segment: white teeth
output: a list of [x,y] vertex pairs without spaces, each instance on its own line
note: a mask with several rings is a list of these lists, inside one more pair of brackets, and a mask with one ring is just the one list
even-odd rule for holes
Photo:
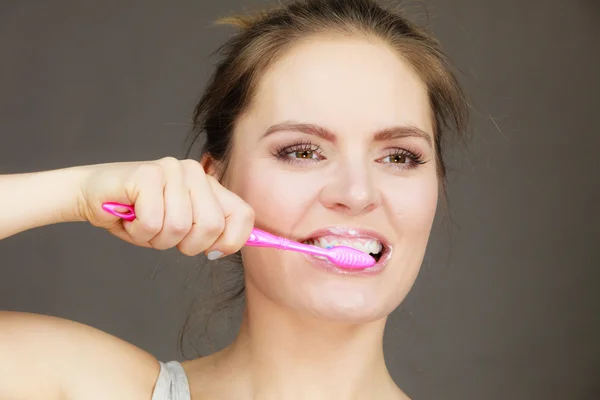
[[373,239],[362,239],[358,240],[349,238],[343,238],[331,240],[327,240],[320,238],[315,239],[310,239],[304,242],[306,244],[312,245],[323,248],[328,248],[336,246],[346,246],[354,248],[361,251],[365,253],[378,254],[382,251],[383,247],[381,243],[377,240]]

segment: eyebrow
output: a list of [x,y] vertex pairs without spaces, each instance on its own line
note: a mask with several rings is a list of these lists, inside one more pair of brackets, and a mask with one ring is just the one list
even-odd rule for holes
[[[290,121],[273,125],[266,130],[261,139],[279,131],[288,131],[299,132],[320,137],[325,140],[332,142],[336,142],[336,134],[326,128],[315,124],[299,123]],[[433,148],[433,143],[432,136],[423,130],[411,125],[406,126],[395,126],[386,128],[376,132],[374,135],[374,141],[384,141],[408,137],[416,137],[426,140],[429,146]]]

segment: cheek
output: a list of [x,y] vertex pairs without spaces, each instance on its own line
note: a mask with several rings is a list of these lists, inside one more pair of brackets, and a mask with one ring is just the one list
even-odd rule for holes
[[439,185],[437,177],[434,173],[428,173],[426,177],[414,178],[415,179],[408,178],[403,182],[397,182],[393,184],[386,185],[382,191],[382,195],[386,202],[397,232],[412,233],[410,234],[422,233],[428,236],[436,211],[438,199],[438,189]]
[[250,167],[236,171],[237,182],[232,189],[254,209],[256,217],[256,227],[260,228],[279,235],[288,236],[302,219],[306,212],[314,203],[318,196],[318,185],[315,185],[315,177],[310,174],[291,173],[267,160],[260,160]]

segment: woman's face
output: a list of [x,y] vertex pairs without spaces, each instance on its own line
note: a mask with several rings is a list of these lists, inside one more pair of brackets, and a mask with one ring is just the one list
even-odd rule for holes
[[251,107],[239,120],[234,133],[234,146],[225,184],[253,207],[256,213],[256,227],[284,237],[320,245],[345,244],[378,254],[377,266],[367,270],[353,271],[339,269],[323,260],[293,252],[251,247],[242,248],[248,296],[259,296],[287,308],[323,319],[355,323],[371,321],[385,317],[399,305],[413,284],[423,259],[436,208],[438,195],[432,120],[426,88],[412,68],[392,50],[381,44],[358,39],[319,37],[298,44],[267,71],[260,82]]

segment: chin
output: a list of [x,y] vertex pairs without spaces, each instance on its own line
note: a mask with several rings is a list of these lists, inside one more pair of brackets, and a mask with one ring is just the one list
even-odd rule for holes
[[314,317],[321,320],[339,323],[356,324],[363,324],[381,320],[386,318],[400,303],[403,299],[393,299],[389,296],[383,296],[371,287],[365,287],[361,288],[354,285],[342,285],[330,284],[325,290],[321,287],[315,289],[309,298],[296,298],[296,304],[289,304],[294,308],[298,310],[307,312]]
[[374,273],[365,272],[350,274],[324,267],[319,260],[312,259],[300,254],[287,253],[268,249],[248,248],[243,251],[247,283],[253,287],[250,291],[281,309],[286,309],[295,314],[329,322],[351,324],[364,324],[382,320],[395,310],[404,299],[416,276],[416,272],[407,265],[397,264],[390,260],[382,258],[383,266]]
[[355,325],[366,324],[386,319],[393,309],[391,310],[383,310],[376,308],[356,306],[341,303],[339,304],[329,304],[327,308],[323,307],[310,310],[311,316],[324,322],[328,322]]

